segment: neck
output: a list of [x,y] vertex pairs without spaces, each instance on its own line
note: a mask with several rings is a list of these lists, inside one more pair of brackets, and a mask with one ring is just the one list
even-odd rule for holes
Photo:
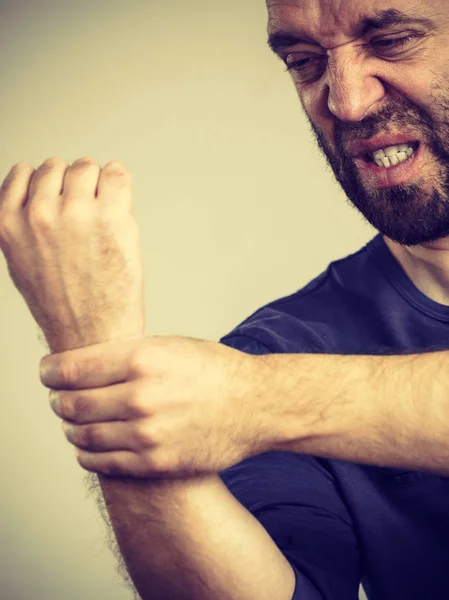
[[405,272],[417,288],[428,297],[438,303],[449,306],[449,238],[443,238],[434,242],[429,242],[422,245],[411,248],[397,243],[383,235],[384,241]]

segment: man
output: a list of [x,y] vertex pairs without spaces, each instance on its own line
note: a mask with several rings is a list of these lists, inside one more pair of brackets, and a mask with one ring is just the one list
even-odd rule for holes
[[[320,406],[316,419],[331,412],[339,426],[330,433],[317,428],[297,446],[286,443],[271,451],[250,456],[214,476],[171,481],[100,480],[120,547],[131,575],[143,599],[230,600],[321,600],[356,598],[361,580],[370,600],[437,598],[449,588],[449,479],[436,466],[447,447],[438,424],[448,414],[442,410],[422,437],[423,447],[410,448],[414,464],[434,461],[435,472],[375,466],[389,454],[388,464],[406,462],[403,452],[410,425],[397,420],[396,396],[383,389],[398,377],[397,404],[403,401],[404,385],[416,385],[431,372],[438,373],[440,355],[414,361],[419,377],[406,382],[403,374],[416,375],[401,356],[390,356],[382,364],[390,369],[357,383],[356,404],[347,403],[360,355],[405,355],[447,349],[445,325],[449,320],[445,267],[449,230],[449,122],[448,117],[449,21],[444,0],[420,1],[404,6],[396,0],[289,0],[268,2],[270,45],[290,69],[302,104],[320,146],[350,201],[381,233],[357,253],[335,263],[302,290],[263,307],[220,340],[222,345],[251,354],[339,355],[319,362],[327,367],[321,374],[304,369],[300,378],[324,385],[345,390],[332,406]],[[87,178],[93,188],[99,175],[94,164],[67,166],[53,162],[34,175],[22,165],[3,188],[3,246],[13,278],[48,338],[52,353],[75,349],[104,340],[136,339],[143,334],[141,287],[136,248],[128,241],[138,237],[129,216],[129,196],[124,174],[112,164],[104,168],[98,187],[98,202],[87,197]],[[378,432],[379,422],[345,418],[338,412],[344,403],[360,411],[362,393],[371,407],[373,395],[388,396],[394,427]],[[34,243],[18,250],[10,240],[18,237],[17,213],[27,198]],[[104,270],[98,270],[105,248],[92,243],[94,233],[103,243],[111,237],[128,250],[116,264],[110,247]],[[294,420],[292,385],[287,385],[276,402]],[[414,429],[426,403],[439,406],[421,394],[418,402],[407,404]],[[69,267],[78,260],[87,272],[77,288],[70,286]],[[63,218],[42,196],[57,197],[65,172]],[[94,295],[91,289],[108,289],[113,297],[117,269],[128,274],[114,298]],[[73,252],[75,241],[82,259]],[[329,372],[339,374],[333,382]]]
[[[318,143],[350,202],[381,233],[356,254],[331,264],[328,270],[295,294],[263,307],[220,341],[254,354],[271,352],[357,354],[408,354],[448,348],[449,318],[449,13],[446,0],[423,0],[406,4],[394,1],[338,0],[268,0],[270,47],[287,66]],[[301,591],[297,590],[294,599],[355,599],[360,579],[369,599],[416,599],[444,595],[449,588],[449,479],[426,473],[287,454],[258,457],[223,474],[226,483],[237,491],[237,498],[251,509],[295,567]]]

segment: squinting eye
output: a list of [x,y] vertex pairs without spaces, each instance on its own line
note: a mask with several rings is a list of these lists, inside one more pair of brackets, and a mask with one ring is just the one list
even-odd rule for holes
[[321,57],[310,57],[308,58],[302,59],[286,65],[286,69],[285,69],[287,72],[293,70],[301,70],[303,67],[310,66],[311,63],[308,61],[320,60],[323,58]]
[[[397,49],[408,44],[412,41],[421,36],[417,33],[398,38],[391,38],[382,40],[372,41],[372,45],[386,50],[393,49],[391,50]],[[301,74],[307,70],[307,67],[311,67],[315,61],[320,61],[327,58],[326,56],[318,55],[317,56],[305,58],[291,63],[286,63],[286,72],[295,71]]]
[[386,49],[392,48],[393,49],[397,47],[403,46],[407,44],[412,40],[419,36],[415,34],[400,38],[390,38],[390,39],[374,41],[373,44],[375,46],[379,46]]

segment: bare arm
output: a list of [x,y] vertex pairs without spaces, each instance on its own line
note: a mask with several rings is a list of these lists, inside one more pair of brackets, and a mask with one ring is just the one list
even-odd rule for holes
[[[449,475],[449,394],[446,390],[444,368],[448,357],[446,352],[401,356],[355,356],[316,354],[273,354],[254,357],[262,370],[265,393],[260,397],[261,378],[257,379],[257,396],[267,414],[271,429],[278,434],[278,442],[272,449],[321,456],[354,462],[432,471],[444,475]],[[130,574],[144,600],[210,600],[291,599],[295,577],[288,562],[259,523],[230,493],[218,477],[172,481],[132,482],[101,478],[102,486],[118,541]]]
[[[444,475],[449,475],[449,394],[446,390],[444,365],[448,359],[447,352],[402,356],[358,356],[303,354],[274,354],[254,357],[262,369],[265,394],[260,395],[261,378],[257,380],[257,402],[261,402],[278,440],[272,449],[374,464],[432,471]],[[291,600],[294,587],[294,574],[288,562],[259,522],[231,494],[217,475],[201,479],[145,481],[100,477],[100,483],[120,549],[130,575],[143,600],[281,600]]]
[[237,501],[218,476],[181,480],[122,480],[103,477],[99,478],[118,543],[129,573],[142,599],[149,600],[291,600],[295,585],[295,575],[289,563],[257,519]]
[[368,464],[432,472],[449,477],[449,383],[448,376],[449,352],[441,351],[422,354],[387,356],[375,356],[312,354],[272,354],[258,357],[267,368],[266,406],[270,406],[273,427],[278,433],[278,443],[273,445],[273,450],[281,450]]
[[[261,369],[264,393],[260,395],[261,377],[257,378],[255,393],[278,440],[272,449],[374,464],[432,471],[444,475],[449,475],[449,394],[446,390],[444,365],[448,359],[447,352],[402,356],[358,356],[303,354],[274,354],[254,357]],[[295,582],[294,573],[289,563],[257,519],[236,500],[217,475],[200,479],[146,481],[99,477],[100,483],[120,549],[130,575],[143,600],[291,600]]]

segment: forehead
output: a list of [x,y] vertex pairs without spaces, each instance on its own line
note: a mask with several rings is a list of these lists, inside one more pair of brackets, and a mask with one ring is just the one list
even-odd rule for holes
[[269,18],[268,29],[269,33],[281,29],[290,29],[294,32],[303,32],[323,42],[327,41],[329,45],[342,43],[359,35],[360,23],[365,19],[378,15],[381,11],[394,10],[405,13],[411,17],[422,17],[434,20],[438,23],[447,22],[447,0],[409,0],[405,2],[401,0],[266,0]]

